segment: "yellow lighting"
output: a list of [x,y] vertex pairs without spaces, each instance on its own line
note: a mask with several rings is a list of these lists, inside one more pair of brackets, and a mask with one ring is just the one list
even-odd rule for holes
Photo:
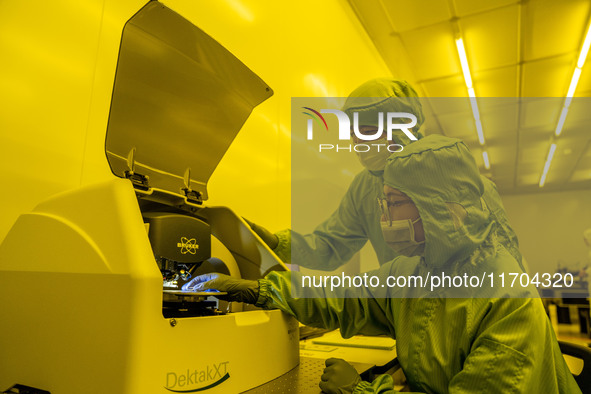
[[456,39],[456,44],[458,52],[460,59],[462,69],[464,76],[465,82],[468,88],[468,89],[472,88],[472,81],[468,64],[468,62],[462,38],[458,38],[460,39]]
[[226,0],[227,4],[233,9],[245,20],[249,22],[253,22],[254,20],[254,16],[252,12],[239,0]]
[[[570,85],[568,90],[567,97],[573,97],[575,91],[581,74],[581,69],[577,67],[574,72],[571,81]],[[569,103],[570,105],[570,100]]]
[[555,135],[558,136],[561,134],[564,124],[568,111],[568,106],[565,105],[562,110],[557,126],[555,131]]
[[487,170],[490,169],[490,164],[487,152],[485,151],[483,151],[483,158],[485,167]]
[[471,97],[470,100],[471,105],[473,114],[475,120],[480,120],[480,116],[479,111],[477,104],[477,101],[475,97]]
[[313,91],[317,96],[326,97],[331,97],[326,86],[325,82],[323,77],[313,74],[308,74],[304,76],[304,81],[305,85]]
[[473,87],[467,57],[462,38],[456,39],[456,44],[464,77],[465,83],[466,84],[474,118],[479,141],[480,145],[484,145],[485,143],[481,121],[476,99],[475,91]]
[[475,121],[478,137],[480,145],[484,145],[485,143],[482,126],[480,119],[478,119]]
[[578,60],[577,65],[578,68],[582,68],[585,62],[591,43],[591,24],[590,22],[586,35]]
[[556,144],[553,143],[550,148],[541,178],[540,177],[539,187],[543,187],[545,183],[547,174],[549,170],[554,153],[556,149]]

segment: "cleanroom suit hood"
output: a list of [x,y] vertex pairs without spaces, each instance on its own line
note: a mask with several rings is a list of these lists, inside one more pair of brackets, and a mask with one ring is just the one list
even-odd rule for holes
[[384,175],[384,184],[394,188],[408,195],[419,211],[425,234],[425,263],[431,267],[442,267],[451,261],[463,261],[475,252],[490,234],[493,227],[493,222],[486,204],[482,198],[484,186],[474,159],[466,145],[460,140],[437,135],[432,135],[406,147],[403,152],[390,156]]
[[[417,122],[413,129],[419,131],[425,120],[420,99],[412,86],[405,81],[386,78],[377,78],[369,81],[356,88],[348,97],[344,105],[342,110],[348,115],[349,119],[354,119],[354,113],[357,113],[359,125],[373,126],[380,127],[378,113],[386,114],[389,112],[408,113],[413,115],[417,118]],[[405,147],[411,141],[403,132],[396,130],[395,139],[402,143]],[[414,131],[414,136],[420,138],[424,135],[419,135]],[[400,122],[403,123],[409,123],[408,118]],[[384,127],[385,118],[382,124]]]
[[[357,126],[374,126],[382,130],[382,135],[387,136],[387,113],[402,113],[411,114],[416,117],[416,124],[406,131],[416,138],[412,140],[406,133],[399,129],[392,130],[392,142],[404,146],[424,136],[423,124],[425,120],[421,102],[415,90],[406,81],[387,78],[377,78],[369,81],[356,88],[348,97],[342,109],[352,121],[356,119]],[[383,157],[380,168],[367,168],[373,176],[381,176],[389,151],[382,151]],[[393,122],[401,124],[409,124],[410,118],[404,117],[393,119]],[[357,155],[370,154],[368,152]],[[361,157],[362,165],[365,165]]]

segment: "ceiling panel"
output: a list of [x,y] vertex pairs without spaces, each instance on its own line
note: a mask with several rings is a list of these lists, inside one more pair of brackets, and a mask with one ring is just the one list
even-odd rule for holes
[[447,97],[449,98],[441,97],[432,97],[427,100],[436,116],[443,115],[462,114],[462,116],[468,116],[472,113],[469,99],[465,97]]
[[390,16],[395,30],[399,32],[411,30],[439,23],[451,19],[452,15],[447,1],[435,0],[423,0],[419,1],[413,0],[383,0],[383,7]]
[[351,4],[353,7],[370,37],[380,37],[380,40],[374,40],[375,45],[392,73],[403,79],[414,80],[414,73],[409,63],[409,58],[399,36],[394,30],[390,18],[381,5],[379,0],[373,0],[369,1],[359,1]]
[[506,109],[511,111],[519,109],[521,103],[520,99],[513,97],[496,97],[477,97],[477,102],[481,113],[484,111],[495,111],[499,110]]
[[577,165],[584,152],[586,146],[580,143],[579,139],[575,136],[570,135],[563,138],[556,142],[557,146],[552,165],[552,172],[555,177],[553,181],[563,183],[568,182],[573,172],[577,170]]
[[527,2],[525,7],[524,50],[524,60],[526,61],[548,57],[566,53],[577,52],[582,42],[582,36],[586,27],[590,4],[589,0],[536,0]]
[[462,76],[458,74],[454,76],[422,82],[423,89],[428,97],[465,97],[467,94],[467,89]]
[[387,14],[380,4],[381,0],[367,0],[365,1],[357,1],[351,2],[351,5],[363,26],[367,31],[371,37],[381,37],[394,33],[393,27]]
[[546,99],[537,100],[527,99],[522,105],[522,114],[520,126],[526,134],[535,133],[533,134],[545,133],[549,133],[555,130],[564,100],[559,98],[544,98]]
[[[393,75],[401,79],[409,80],[411,81],[415,79],[415,73],[409,57],[400,36],[396,35],[387,35],[379,44],[378,48]],[[422,94],[420,85],[414,86],[420,96]]]
[[[519,138],[518,167],[519,171],[531,171],[533,170],[541,172],[547,156],[548,150],[550,146],[549,138],[542,136],[525,136],[520,133]],[[529,165],[533,165],[536,166],[532,169],[527,167]]]
[[518,106],[508,105],[510,106],[496,107],[488,109],[484,108],[480,110],[484,136],[486,140],[501,140],[506,138],[515,141],[518,128],[518,120],[519,110]]
[[565,96],[574,70],[576,59],[576,54],[569,54],[548,59],[530,62],[523,65],[524,73],[523,72],[522,97],[558,97]]
[[494,160],[495,164],[496,163],[494,167],[495,173],[509,171],[513,173],[515,169],[515,163],[517,152],[517,145],[515,144],[505,146],[500,144],[492,144],[488,146],[487,150],[489,154],[489,159]]
[[591,139],[587,141],[586,148],[585,152],[583,153],[582,160],[585,160],[585,163],[591,161]]
[[531,173],[529,174],[519,174],[517,177],[517,187],[537,186],[539,182],[540,176],[540,174],[535,174]]
[[[485,70],[473,73],[474,84],[476,93],[478,97],[516,97],[518,94],[518,67],[516,65],[490,70]],[[463,81],[463,77],[458,76]]]
[[588,65],[591,64],[591,56],[587,56],[586,66],[583,67],[580,79],[575,93],[575,97],[591,97],[591,67]]
[[[500,191],[509,190],[513,189],[514,185],[515,175],[515,166],[510,164],[499,164],[491,167],[491,178],[495,183]],[[494,154],[490,153],[491,160],[494,160]]]
[[459,24],[462,33],[471,70],[475,73],[481,70],[501,67],[516,64],[518,59],[518,25],[519,9],[516,5],[498,9],[490,12],[477,14],[473,16],[460,19]]
[[581,170],[576,170],[573,174],[570,179],[570,182],[590,182],[591,180],[591,168],[587,169]]
[[591,137],[587,143],[570,179],[571,182],[591,181]]
[[401,37],[414,68],[416,77],[420,80],[432,79],[436,78],[445,77],[459,73],[461,69],[455,44],[453,28],[451,23],[443,23],[416,30],[400,33]]
[[512,4],[518,4],[520,1],[512,0],[454,0],[455,9],[457,13],[457,16],[461,17],[476,13],[480,13],[484,11],[489,11],[501,7]]
[[[535,185],[537,186],[539,182],[543,167],[541,167],[539,163],[523,163],[518,166],[517,171],[517,182],[516,187],[519,187]],[[541,165],[543,165],[544,161],[542,161]]]
[[564,125],[564,131],[565,133],[572,128],[573,129],[579,129],[582,127],[586,127],[586,132],[589,132],[591,129],[591,98],[587,97],[576,97],[572,99],[569,108],[567,118]]
[[476,137],[476,131],[473,119],[467,112],[464,116],[452,113],[453,114],[444,114],[437,116],[437,118],[442,129],[447,136],[466,140],[470,140]]

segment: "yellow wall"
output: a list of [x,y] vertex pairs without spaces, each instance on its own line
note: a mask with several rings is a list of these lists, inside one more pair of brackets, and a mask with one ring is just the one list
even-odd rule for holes
[[112,178],[104,153],[105,134],[120,37],[123,25],[146,1],[131,1],[119,2],[112,0],[79,1],[75,0],[58,0],[54,1],[0,2],[0,95],[0,216],[0,242],[21,213],[28,212],[38,203],[57,193],[85,184]]
[[[0,50],[3,54],[0,70],[0,178],[3,187],[0,196],[0,242],[20,212],[28,211],[40,201],[58,192],[111,177],[104,154],[104,137],[122,24],[146,3],[142,1],[57,1],[52,2],[0,2]],[[321,96],[345,96],[356,86],[370,78],[390,74],[345,0],[305,1],[296,2],[219,0],[215,1],[170,0],[163,3],[191,21],[231,51],[274,89],[275,95],[256,109],[210,180],[208,205],[228,205],[240,214],[275,230],[289,226],[290,136],[290,97]]]
[[345,0],[303,1],[255,1],[223,0],[206,2],[190,0],[168,0],[164,3],[183,15],[231,51],[273,88],[275,95],[257,108],[218,167],[210,182],[210,203],[230,206],[240,214],[273,230],[289,227],[290,173],[290,114],[292,97],[346,96],[357,86],[372,77],[389,75],[388,70]]
[[591,228],[591,191],[587,190],[566,191],[531,194],[503,195],[503,202],[509,219],[518,237],[520,250],[528,262],[530,273],[554,273],[559,263],[564,267],[577,271],[591,263],[590,256],[591,250],[585,245],[583,233],[586,229]]

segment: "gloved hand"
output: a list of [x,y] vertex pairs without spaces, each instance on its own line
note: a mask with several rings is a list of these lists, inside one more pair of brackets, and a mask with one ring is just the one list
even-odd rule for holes
[[265,228],[258,225],[250,221],[245,218],[243,218],[257,235],[272,249],[276,248],[279,242],[278,237]]
[[325,361],[326,367],[322,376],[319,386],[324,393],[333,394],[352,393],[357,385],[357,384],[361,382],[361,378],[353,366],[344,360],[335,358],[330,358]]
[[[255,304],[258,298],[259,292],[259,286],[258,281],[240,279],[236,279],[224,274],[215,273],[211,273],[197,276],[182,286],[182,291],[193,291],[198,292],[213,289],[223,292],[227,292],[227,295],[217,297],[229,301],[235,301]],[[216,293],[211,294],[215,296]]]

